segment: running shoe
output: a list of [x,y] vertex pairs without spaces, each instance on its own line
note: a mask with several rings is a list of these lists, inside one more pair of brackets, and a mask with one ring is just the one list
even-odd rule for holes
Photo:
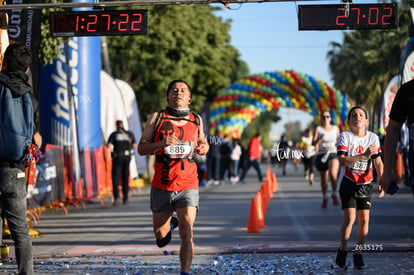
[[365,265],[364,266],[363,258],[362,254],[355,253],[353,256],[354,264],[354,268],[357,269],[363,269]]
[[171,240],[173,230],[178,226],[178,219],[175,217],[171,217],[170,224],[170,230],[164,238],[160,239],[156,239],[156,243],[159,248],[163,247],[169,244]]
[[178,224],[178,219],[175,217],[171,217],[171,219],[170,223],[172,228],[171,227],[171,231],[176,228],[177,228]]
[[336,206],[340,205],[339,204],[339,201],[337,195],[333,194],[332,193],[331,197],[333,201],[333,205]]
[[320,206],[324,209],[327,208],[328,200],[328,198],[323,198],[322,206]]
[[340,268],[344,268],[346,264],[347,251],[339,248],[338,249],[336,257],[335,262]]

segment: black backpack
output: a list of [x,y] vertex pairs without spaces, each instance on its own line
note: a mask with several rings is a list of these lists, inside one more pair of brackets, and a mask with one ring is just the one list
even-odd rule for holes
[[31,144],[34,130],[34,116],[33,105],[30,93],[26,93],[22,96],[14,97],[9,87],[0,84],[1,85],[0,92],[0,161],[15,162],[24,162],[26,150]]

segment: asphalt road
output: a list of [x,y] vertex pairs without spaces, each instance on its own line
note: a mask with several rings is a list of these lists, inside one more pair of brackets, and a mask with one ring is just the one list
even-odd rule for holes
[[[280,168],[262,164],[264,173],[269,167],[276,176],[278,190],[268,202],[264,215],[264,225],[259,232],[247,233],[252,200],[260,190],[264,182],[258,182],[254,169],[249,170],[245,183],[235,185],[224,183],[218,186],[208,186],[200,189],[200,207],[194,231],[195,251],[192,272],[199,274],[294,274],[298,273],[328,274],[344,272],[333,267],[334,256],[339,243],[339,233],[343,211],[330,200],[327,209],[321,209],[321,195],[318,175],[311,187],[303,177],[303,165],[297,170],[290,164],[286,177],[282,175]],[[41,234],[33,240],[36,271],[40,274],[179,274],[179,239],[178,232],[174,232],[172,243],[163,249],[156,247],[152,230],[152,220],[149,205],[149,187],[144,187],[132,194],[129,205],[112,206],[109,198],[102,201],[96,199],[67,207],[67,215],[62,209],[44,210],[33,228]],[[368,266],[361,274],[409,274],[414,272],[414,200],[410,189],[402,187],[397,194],[379,199],[377,191],[374,195],[365,259]],[[13,261],[0,267],[5,272],[15,272],[13,244],[11,240],[5,240],[11,247],[10,256]],[[353,250],[356,237],[355,224],[348,249]]]

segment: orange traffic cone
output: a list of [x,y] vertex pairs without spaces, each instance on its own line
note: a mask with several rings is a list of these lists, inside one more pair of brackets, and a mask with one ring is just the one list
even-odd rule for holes
[[260,232],[261,232],[261,228],[259,222],[258,213],[258,209],[259,209],[257,197],[253,197],[251,201],[250,213],[249,218],[247,230],[247,233]]
[[277,192],[278,190],[278,186],[276,176],[274,172],[272,175],[273,191],[273,192]]
[[257,214],[260,227],[264,227],[264,214],[262,208],[262,200],[263,200],[261,192],[257,192],[256,196],[257,204]]
[[268,202],[270,199],[268,194],[267,187],[266,189],[262,183],[260,190],[259,191],[261,194],[262,200],[261,205],[263,214],[265,215],[266,213]]
[[402,154],[401,152],[397,152],[395,155],[394,168],[394,174],[397,176],[398,182],[403,182],[404,180],[404,173],[405,175],[403,160]]
[[269,167],[266,172],[266,180],[271,180],[271,170]]
[[269,197],[269,199],[273,198],[273,189],[272,178],[271,175],[268,179],[267,178],[265,183],[264,183],[268,193]]

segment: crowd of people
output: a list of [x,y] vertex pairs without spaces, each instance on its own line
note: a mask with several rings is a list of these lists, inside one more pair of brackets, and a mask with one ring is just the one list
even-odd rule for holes
[[262,148],[260,142],[261,136],[258,134],[254,137],[251,140],[248,148],[243,148],[239,139],[226,135],[221,138],[217,131],[216,134],[207,138],[210,145],[210,149],[205,159],[200,159],[198,156],[196,160],[199,164],[199,167],[205,167],[206,170],[199,170],[200,174],[200,183],[202,186],[207,185],[216,185],[228,183],[235,184],[242,182],[247,172],[252,165],[256,169],[260,182],[262,179],[262,172],[259,164],[262,157]]

